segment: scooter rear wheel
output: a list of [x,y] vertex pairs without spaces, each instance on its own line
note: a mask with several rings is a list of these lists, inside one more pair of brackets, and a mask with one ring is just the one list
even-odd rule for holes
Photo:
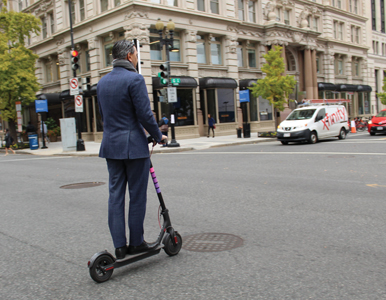
[[102,266],[110,265],[114,263],[114,262],[111,256],[107,255],[100,255],[102,256],[97,257],[93,265],[89,270],[91,278],[95,281],[99,283],[105,282],[105,281],[109,280],[113,273],[113,269],[106,271],[102,270]]
[[181,235],[177,232],[175,232],[175,234],[177,239],[177,243],[175,246],[174,244],[170,235],[171,234],[166,234],[163,241],[164,246],[164,250],[169,256],[173,256],[178,254],[181,249],[182,245],[182,239]]

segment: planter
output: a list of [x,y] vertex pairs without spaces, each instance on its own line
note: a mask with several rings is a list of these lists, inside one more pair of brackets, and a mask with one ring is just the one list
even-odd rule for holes
[[258,132],[258,135],[256,136],[261,137],[267,137],[276,138],[276,132],[274,131],[268,131],[266,132]]

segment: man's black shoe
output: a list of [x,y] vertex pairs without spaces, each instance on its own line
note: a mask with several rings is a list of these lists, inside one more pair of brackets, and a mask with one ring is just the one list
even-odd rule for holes
[[144,252],[150,251],[156,248],[157,247],[157,243],[148,244],[146,241],[142,241],[144,242],[140,245],[138,246],[131,246],[131,244],[128,248],[128,254],[131,255],[138,254]]
[[125,257],[127,253],[127,246],[122,246],[124,247],[116,248],[115,250],[115,254],[117,259],[121,259],[125,258]]

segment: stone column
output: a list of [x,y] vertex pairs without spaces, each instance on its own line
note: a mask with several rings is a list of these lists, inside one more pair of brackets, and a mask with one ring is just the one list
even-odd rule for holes
[[316,55],[316,51],[314,48],[311,53],[312,65],[312,71],[313,89],[313,99],[318,99],[318,93],[317,76],[317,72]]
[[[304,51],[300,50],[298,50],[298,54],[299,70],[299,91],[305,91],[304,78]],[[298,99],[300,100],[304,99],[302,98],[303,99]]]
[[90,69],[91,73],[90,84],[92,85],[97,84],[100,78],[99,71],[101,68],[101,54],[100,56],[101,51],[100,46],[101,48],[100,42],[100,38],[98,37],[95,37],[88,39],[88,45],[90,60]]
[[312,71],[312,67],[311,50],[308,48],[307,47],[304,51],[304,67],[305,85],[306,95],[307,99],[313,99],[313,82]]

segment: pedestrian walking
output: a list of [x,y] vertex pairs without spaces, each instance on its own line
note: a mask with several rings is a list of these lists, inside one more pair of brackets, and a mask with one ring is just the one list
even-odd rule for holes
[[8,150],[11,150],[15,155],[15,151],[11,148],[12,143],[13,145],[14,140],[9,131],[9,129],[5,129],[4,132],[5,132],[5,136],[4,139],[6,143],[5,148],[5,152],[7,153],[3,156],[7,156],[8,154]]
[[[165,112],[164,114],[163,112],[162,117],[159,122],[158,125],[162,134],[167,137],[168,137],[168,127],[169,119],[167,118]],[[161,146],[166,147],[167,147],[167,141]]]
[[212,118],[210,114],[208,114],[208,133],[207,137],[209,138],[210,134],[210,129],[212,129],[213,137],[214,139],[215,135],[214,129],[216,128],[215,125],[215,121],[213,117]]
[[[148,142],[144,129],[159,143],[168,137],[162,135],[151,109],[144,77],[137,73],[136,66],[138,62],[138,53],[133,41],[122,40],[115,43],[112,49],[113,65],[113,70],[98,82],[97,91],[98,103],[104,126],[104,133],[100,149],[99,156],[106,159],[109,177],[108,223],[115,249],[115,254],[118,259],[124,258],[126,254],[135,254],[152,250],[157,244],[148,244],[144,239],[144,220],[146,209],[147,189],[150,165]],[[127,183],[130,197],[128,218],[129,236],[129,246],[127,246],[125,208],[125,196]]]

